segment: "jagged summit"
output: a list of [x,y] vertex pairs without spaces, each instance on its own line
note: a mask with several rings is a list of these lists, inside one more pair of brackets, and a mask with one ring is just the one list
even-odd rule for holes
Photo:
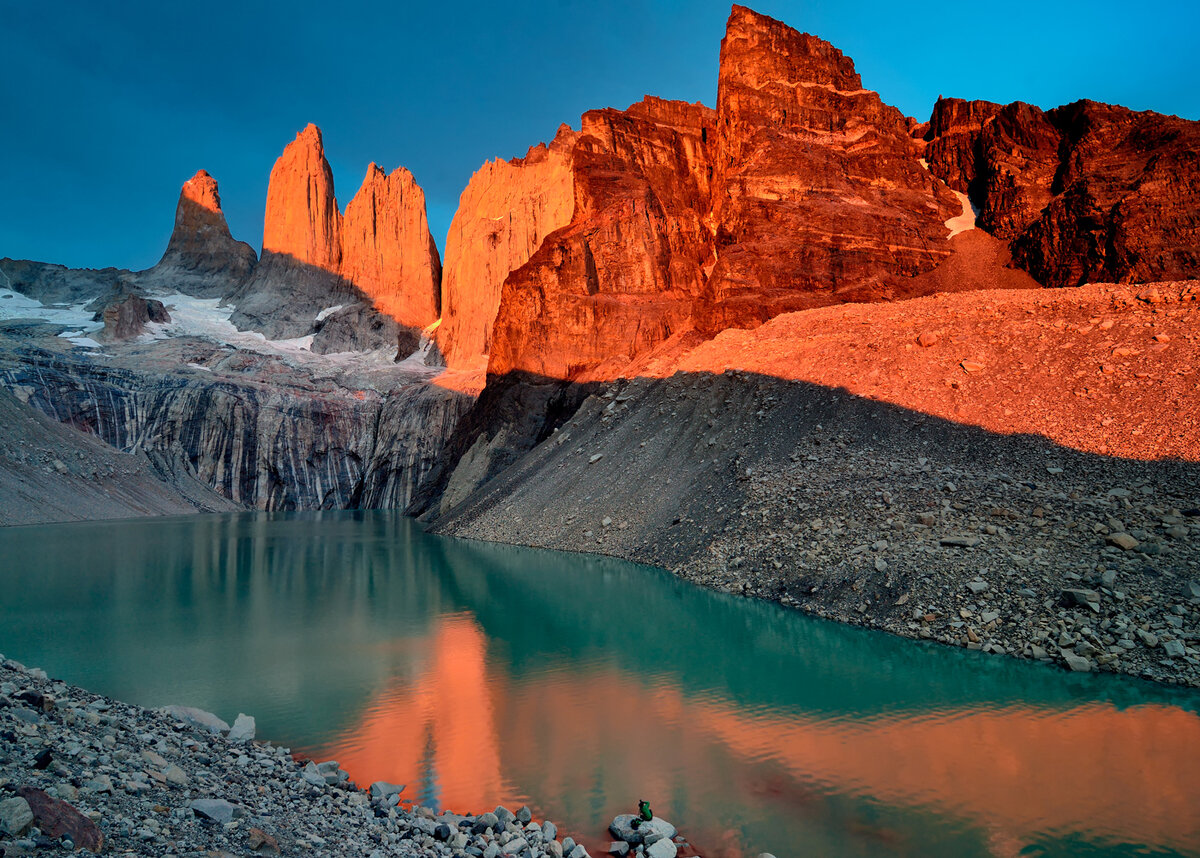
[[206,171],[202,169],[182,185],[176,210],[174,227],[161,261],[143,276],[157,285],[207,297],[223,296],[231,291],[250,274],[258,258],[251,246],[232,237],[222,210],[217,181]]

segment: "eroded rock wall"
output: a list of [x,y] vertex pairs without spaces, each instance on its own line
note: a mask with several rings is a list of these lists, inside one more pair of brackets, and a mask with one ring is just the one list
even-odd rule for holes
[[205,372],[157,372],[111,366],[31,348],[0,369],[0,383],[26,403],[58,421],[94,435],[121,451],[143,453],[186,471],[189,476],[243,507],[272,510],[405,507],[434,462],[458,418],[470,404],[471,398],[435,385],[415,382],[382,396],[372,391],[351,391],[328,385],[311,389],[213,376]]

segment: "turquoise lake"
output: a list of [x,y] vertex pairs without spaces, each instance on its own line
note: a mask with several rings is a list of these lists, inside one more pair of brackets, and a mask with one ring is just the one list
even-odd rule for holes
[[614,560],[435,537],[395,512],[338,512],[205,516],[0,529],[0,653],[90,690],[151,707],[177,702],[210,710],[231,722],[240,711],[256,716],[259,736],[320,760],[337,759],[361,785],[379,779],[403,783],[410,801],[467,813],[526,804],[599,855],[607,849],[606,822],[644,797],[706,856],[1015,856],[1200,855],[1200,692],[1168,689],[1126,677],[1069,674],[1047,666],[917,642],[818,620],[778,606],[706,591],[657,570]]

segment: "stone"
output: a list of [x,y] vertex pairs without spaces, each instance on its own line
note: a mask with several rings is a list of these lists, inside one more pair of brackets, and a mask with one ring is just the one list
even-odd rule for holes
[[169,762],[162,756],[153,750],[147,749],[143,749],[140,753],[141,758],[152,766],[160,770],[165,769]]
[[301,778],[313,786],[324,787],[327,785],[324,775],[313,761],[309,760],[301,771]]
[[968,581],[964,587],[974,594],[980,594],[985,592],[991,587],[988,583],[981,581]]
[[192,800],[188,806],[197,817],[221,824],[228,823],[245,815],[245,809],[224,799],[209,799],[205,798]]
[[52,838],[65,838],[70,840],[76,849],[85,849],[94,853],[101,852],[104,842],[103,834],[93,820],[83,815],[75,808],[61,799],[52,797],[42,790],[30,787],[22,787],[19,791],[20,796],[28,802],[36,824],[45,836]]
[[496,814],[491,812],[485,812],[477,817],[471,828],[472,833],[477,834],[481,834],[489,830],[498,828],[500,825],[499,820]]
[[161,710],[171,717],[198,729],[204,730],[216,734],[227,733],[230,729],[230,725],[212,713],[193,707],[170,705]]
[[369,795],[372,800],[385,800],[402,793],[406,786],[382,781],[376,781],[371,784],[369,788]]
[[252,851],[256,851],[268,850],[277,854],[281,852],[279,844],[276,838],[259,828],[255,827],[251,827],[248,832],[248,845]]
[[1159,642],[1159,639],[1157,635],[1151,632],[1139,628],[1135,630],[1138,637],[1147,648],[1153,648],[1157,646]]
[[240,743],[249,742],[255,738],[256,730],[256,723],[254,718],[243,713],[239,713],[228,733],[228,738],[231,742]]
[[29,804],[24,797],[14,797],[0,800],[0,831],[15,837],[25,833],[33,823],[34,816]]
[[1081,606],[1091,608],[1094,612],[1099,613],[1100,594],[1095,590],[1075,588],[1067,588],[1062,591],[1059,603],[1066,607]]
[[[1006,105],[939,98],[927,127],[925,156],[933,173],[980,205],[976,225],[1010,244],[1014,262],[1046,286],[1073,286],[1088,282],[1149,282],[1194,277],[1197,242],[1197,226],[1179,213],[1195,211],[1200,197],[1195,164],[1189,155],[1200,140],[1200,123],[1083,100],[1047,112],[1022,102]],[[1177,194],[1162,194],[1162,187],[1177,187]]]
[[347,205],[341,227],[341,276],[370,299],[377,308],[403,326],[419,330],[436,321],[440,315],[441,260],[428,226],[424,193],[408,170],[400,166],[388,174],[371,162],[359,190]]
[[436,825],[433,834],[434,838],[440,841],[445,842],[449,840],[453,832],[453,830],[450,825],[443,823]]
[[510,811],[502,806],[497,806],[493,812],[497,818],[501,825],[506,825],[511,822],[515,821],[515,815]]
[[217,181],[204,170],[200,170],[181,187],[176,211],[174,226],[164,254],[156,265],[146,273],[151,282],[201,297],[223,297],[249,276],[257,261],[257,255],[251,246],[232,237],[222,210]]
[[578,133],[563,125],[550,145],[536,145],[522,158],[487,162],[473,175],[462,194],[447,235],[441,297],[442,322],[437,332],[437,345],[448,367],[459,369],[483,368],[490,350],[493,326],[500,306],[502,286],[509,274],[527,263],[549,234],[569,224],[575,209],[572,152]]
[[576,844],[567,854],[567,858],[589,858],[586,848],[581,844]]
[[939,540],[940,545],[948,547],[953,547],[972,548],[978,546],[982,541],[980,537],[972,536],[951,536],[949,537],[944,537]]
[[1185,598],[1195,600],[1200,598],[1200,581],[1191,580],[1184,583],[1181,589],[1181,594]]
[[1139,541],[1129,534],[1122,532],[1107,535],[1106,540],[1108,543],[1127,551],[1139,547]]
[[532,813],[528,806],[522,806],[516,813],[516,820],[523,825],[529,823],[532,819]]
[[631,823],[637,818],[635,814],[621,814],[614,818],[608,829],[614,838],[636,845],[643,843],[646,834],[653,832],[669,839],[675,836],[677,832],[676,828],[670,823],[656,816],[650,820],[641,822],[635,830]]
[[547,820],[542,823],[541,829],[543,837],[546,841],[550,841],[556,839],[557,835],[557,826],[552,821]]
[[1186,653],[1185,645],[1181,640],[1173,639],[1172,640],[1162,641],[1161,646],[1164,654],[1169,657],[1183,657]]
[[608,850],[608,854],[611,854],[624,857],[630,853],[630,846],[627,842],[619,840],[610,842]]
[[177,765],[172,764],[167,766],[162,773],[168,783],[174,787],[187,788],[190,784],[190,780],[186,773]]
[[1064,651],[1062,654],[1065,662],[1071,671],[1080,672],[1090,672],[1092,668],[1091,662],[1085,657]]
[[648,858],[675,858],[677,851],[677,847],[671,839],[663,838],[646,847],[645,854]]

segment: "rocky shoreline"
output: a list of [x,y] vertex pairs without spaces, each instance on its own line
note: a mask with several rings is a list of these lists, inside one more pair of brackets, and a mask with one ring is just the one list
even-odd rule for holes
[[[254,739],[254,720],[241,714],[232,727],[210,714],[181,706],[152,710],[111,700],[70,685],[0,656],[0,857],[80,851],[129,856],[220,858],[241,855],[408,857],[436,856],[586,858],[588,850],[549,821],[535,822],[527,806],[512,812],[502,807],[472,817],[403,802],[404,786],[379,782],[361,790],[334,761],[319,763],[295,760],[287,748]],[[656,858],[696,855],[671,826],[669,835],[616,847],[620,854],[649,854]]]

